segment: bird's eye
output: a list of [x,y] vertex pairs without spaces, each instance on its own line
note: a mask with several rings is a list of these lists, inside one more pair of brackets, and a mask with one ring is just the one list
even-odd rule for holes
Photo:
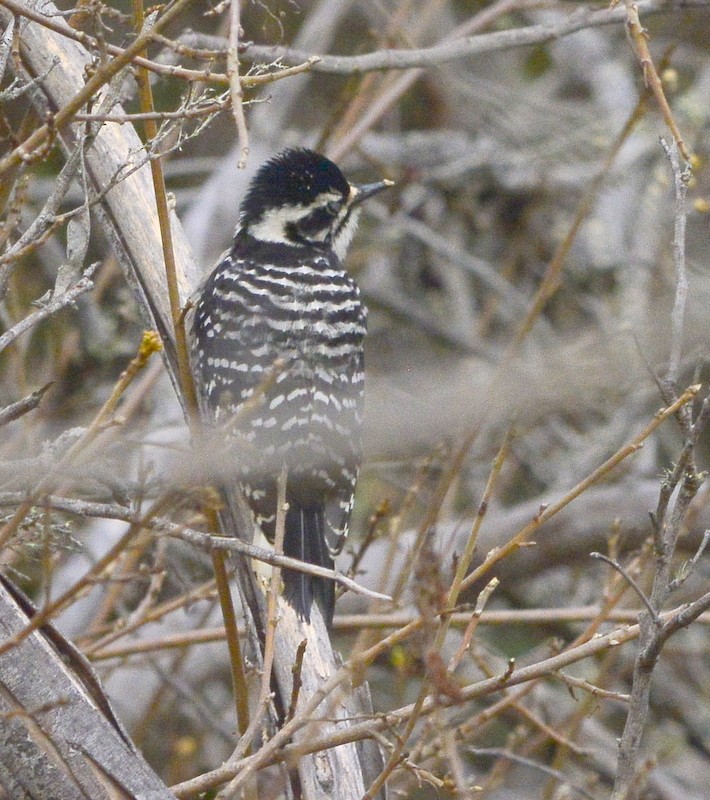
[[327,211],[334,216],[339,212],[340,208],[340,203],[337,201],[329,201],[326,206]]

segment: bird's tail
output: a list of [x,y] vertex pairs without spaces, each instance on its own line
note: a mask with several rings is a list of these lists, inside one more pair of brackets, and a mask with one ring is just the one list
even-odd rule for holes
[[[334,562],[326,543],[324,527],[325,523],[324,510],[322,506],[304,507],[292,502],[286,514],[284,537],[284,554],[303,561],[330,569],[334,569]],[[284,568],[282,574],[284,585],[284,597],[306,621],[310,622],[311,607],[314,599],[319,603],[326,625],[330,627],[333,619],[335,602],[335,586],[333,581]]]

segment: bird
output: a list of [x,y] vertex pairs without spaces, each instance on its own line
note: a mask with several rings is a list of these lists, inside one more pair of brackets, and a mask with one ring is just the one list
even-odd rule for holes
[[[263,164],[252,179],[240,206],[239,219],[232,246],[208,277],[195,303],[190,336],[194,379],[211,423],[219,425],[234,442],[236,479],[257,525],[271,543],[275,538],[278,476],[286,472],[286,506],[283,554],[331,570],[347,536],[362,453],[364,378],[364,345],[368,315],[358,286],[342,264],[354,234],[363,202],[392,185],[390,179],[362,185],[349,182],[334,162],[307,148],[288,148]],[[332,625],[335,601],[334,581],[285,568],[282,572],[284,598],[309,623],[313,602],[317,602],[328,627]]]

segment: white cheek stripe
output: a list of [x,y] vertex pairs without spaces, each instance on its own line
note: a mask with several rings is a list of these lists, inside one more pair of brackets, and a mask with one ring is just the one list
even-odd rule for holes
[[[317,202],[309,206],[297,205],[286,206],[276,209],[268,209],[259,221],[249,225],[248,230],[249,234],[259,241],[286,244],[293,244],[286,232],[286,227],[298,221],[318,204]],[[345,255],[355,233],[360,213],[360,207],[350,211],[349,205],[357,194],[356,187],[351,187],[351,192],[347,202],[334,226],[338,231],[332,242],[332,247],[340,261],[344,260]],[[325,229],[312,239],[323,243],[330,233],[329,229]],[[324,204],[330,199],[337,199],[335,195],[324,193],[317,201],[322,199]],[[348,215],[346,221],[342,223],[342,217]]]
[[299,205],[267,210],[262,218],[257,222],[250,225],[248,231],[256,240],[278,243],[289,243],[285,230],[287,224],[293,223],[302,218],[306,209]]

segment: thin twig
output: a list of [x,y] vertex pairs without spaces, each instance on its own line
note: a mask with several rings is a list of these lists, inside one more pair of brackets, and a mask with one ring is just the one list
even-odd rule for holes
[[648,598],[635,580],[623,566],[616,561],[601,553],[597,552],[590,552],[590,557],[598,560],[602,560],[618,572],[633,589],[646,608],[656,624],[660,625],[660,619],[656,611],[651,604]]
[[[456,653],[452,657],[448,666],[448,671],[453,672],[458,666],[461,660],[469,647],[474,634],[481,620],[484,609],[487,602],[493,592],[497,587],[500,581],[496,578],[492,578],[489,582],[479,594],[476,603],[474,611],[467,626],[458,649]],[[453,623],[452,615],[448,615],[449,626]]]
[[192,119],[216,114],[227,109],[231,101],[227,95],[223,100],[213,101],[206,103],[198,103],[192,106],[182,107],[174,111],[158,111],[117,114],[81,113],[76,114],[74,118],[76,121],[99,122],[107,122],[119,124],[133,124],[150,120],[159,121]]
[[1,409],[0,410],[0,427],[1,427],[17,419],[32,410],[38,407],[45,393],[53,384],[49,383],[39,389],[33,392],[29,395]]
[[[389,595],[369,589],[337,571],[311,564],[253,545],[242,540],[205,533],[163,518],[151,519],[141,524],[157,532],[188,542],[207,551],[214,550],[239,553],[248,557],[277,567],[290,569],[306,574],[331,580],[355,593],[374,599],[390,603],[392,599]],[[69,513],[132,522],[136,520],[136,511],[126,507],[50,495],[42,496],[42,505]],[[26,497],[26,493],[12,493],[13,505]]]
[[[275,637],[278,620],[278,604],[277,599],[280,592],[281,578],[281,568],[274,566],[271,573],[269,590],[267,594],[267,603],[262,672],[257,708],[253,716],[253,728],[256,733],[256,725],[261,723],[270,701],[273,665],[275,649]],[[284,465],[277,480],[277,498],[274,545],[275,554],[282,554],[286,515],[288,509],[286,498],[288,471]],[[216,795],[221,800],[231,800],[238,795],[238,789],[229,784]],[[230,757],[229,761],[239,763],[243,757],[249,753],[249,748],[245,749],[241,741]],[[245,795],[255,797],[255,775],[247,783]]]
[[293,682],[289,707],[286,717],[287,722],[291,720],[295,715],[298,704],[302,682],[302,677],[303,661],[308,641],[304,638],[299,644],[292,669]]
[[[649,613],[641,615],[638,653],[635,660],[628,712],[620,741],[617,767],[611,800],[626,800],[638,785],[640,772],[644,769],[639,764],[641,741],[647,723],[653,674],[664,645],[671,634],[692,621],[692,615],[686,619],[681,613],[662,623],[658,615],[673,591],[673,557],[689,508],[705,477],[697,471],[695,460],[696,437],[692,417],[692,408],[684,404],[677,409],[676,417],[684,440],[680,455],[669,476],[662,482],[656,511],[652,518],[655,565],[652,584],[646,606]],[[671,354],[667,379],[664,383],[669,394],[675,394],[682,349],[684,315],[687,298],[687,278],[685,272],[685,187],[689,170],[681,171],[677,149],[662,143],[673,172],[676,198],[675,217],[674,256],[676,267],[676,297],[673,310]],[[656,74],[650,58],[643,68],[651,78]],[[643,41],[643,32],[635,31],[636,38]],[[699,614],[705,607],[701,605],[698,609]]]
[[[318,55],[290,48],[262,46],[250,43],[242,45],[240,56],[250,63],[280,63],[288,67],[341,75],[353,75],[367,72],[393,69],[397,70],[435,66],[484,54],[549,42],[585,29],[623,22],[627,19],[624,8],[607,8],[581,7],[556,24],[545,23],[466,37],[429,48],[394,49],[390,48],[355,56]],[[78,31],[32,10],[16,0],[0,0],[0,4],[12,11],[60,34],[79,42],[89,49],[108,53],[117,58],[145,67],[158,74],[173,75],[188,80],[229,85],[228,75],[209,70],[192,70],[157,63],[134,55],[145,46],[142,41],[138,47],[130,46],[131,54],[126,56],[127,50],[108,43],[100,42],[82,31]],[[679,0],[671,6],[661,0],[646,0],[637,4],[639,16],[674,13],[683,8],[707,8],[707,0]],[[241,78],[245,86],[267,83],[274,79],[269,75],[248,75]],[[153,30],[145,33],[150,38],[166,25],[161,17]],[[283,71],[272,75],[288,77]]]
[[74,179],[78,168],[81,162],[81,153],[85,141],[83,137],[81,142],[75,147],[65,162],[55,180],[50,194],[39,213],[21,236],[0,255],[0,298],[5,295],[7,283],[11,270],[11,262],[20,258],[33,243],[42,239],[45,233],[53,227],[54,220],[58,217],[58,211]]
[[705,529],[701,542],[695,554],[691,559],[681,566],[678,576],[671,582],[671,591],[675,591],[692,575],[700,559],[704,553],[710,541],[710,530]]
[[664,92],[663,85],[653,62],[648,46],[648,34],[641,24],[639,17],[639,5],[631,0],[625,0],[625,9],[627,17],[627,28],[634,52],[642,68],[645,85],[650,89],[654,96],[665,121],[672,133],[677,146],[686,161],[690,162],[691,158],[686,148]]
[[515,551],[541,526],[589,488],[607,475],[617,466],[640,449],[647,438],[661,425],[686,404],[694,400],[700,389],[699,385],[689,386],[675,402],[658,412],[654,417],[634,439],[619,450],[566,494],[563,498],[545,508],[537,515],[503,546],[488,554],[484,562],[470,573],[460,586],[463,591],[480,579],[495,564]]
[[[431,67],[483,54],[553,41],[583,29],[624,22],[626,18],[625,8],[610,8],[580,7],[556,23],[544,23],[466,37],[430,47],[405,49],[390,48],[355,56],[321,55],[320,60],[314,67],[314,71],[345,75],[358,74],[375,70],[406,69],[417,67]],[[284,64],[301,63],[312,54],[290,48],[261,46],[249,43],[242,50],[242,58],[251,62],[269,62],[277,59]],[[682,0],[670,7],[655,0],[638,3],[639,14],[644,15],[673,11],[686,7],[707,7],[706,0]]]
[[100,576],[118,557],[125,548],[132,540],[136,532],[141,527],[140,522],[135,522],[126,532],[97,562],[70,587],[58,597],[38,610],[25,627],[12,636],[5,638],[0,645],[0,655],[16,646],[32,633],[55,616],[70,604],[76,601],[82,592],[92,588],[94,584],[94,577]]
[[[83,650],[95,661],[119,658],[167,649],[219,642],[225,639],[224,627],[220,626],[195,630],[153,638],[131,640],[129,643],[111,646],[106,640]],[[551,608],[483,611],[477,625],[490,626],[546,626],[583,622],[596,619],[600,613],[597,607],[581,608]],[[334,618],[333,629],[339,632],[350,632],[365,628],[381,629],[398,629],[417,620],[414,615],[401,612],[394,614],[356,615],[338,615]],[[152,610],[144,619],[142,623],[117,630],[111,641],[128,636],[143,624],[147,624],[183,606],[195,602],[191,596]],[[605,615],[605,622],[632,624],[638,619],[638,611],[634,609],[616,609]],[[471,612],[459,612],[451,615],[451,628],[465,628],[471,621]],[[698,624],[710,626],[710,615],[704,612],[694,620]]]
[[[111,643],[136,631],[145,625],[161,620],[168,615],[179,610],[188,608],[195,603],[205,600],[213,600],[216,595],[216,588],[214,579],[212,579],[173,599],[166,601],[155,607],[145,614],[142,620],[127,624],[120,618],[109,627],[105,627],[95,633],[102,634],[102,637],[87,644],[84,636],[78,643],[87,657],[93,658],[95,653],[108,647]],[[220,629],[220,639],[224,639],[226,634],[223,625]]]
[[[116,57],[123,57],[126,52],[124,48],[94,37],[83,31],[68,27],[61,21],[45,15],[15,0],[0,0],[0,5],[7,8],[18,17],[24,17],[45,28],[82,44],[87,50]],[[140,55],[136,55],[129,59],[135,66],[142,67],[158,75],[176,77],[186,81],[228,86],[230,80],[226,74],[212,71],[209,67],[199,70],[169,64],[159,63]],[[321,60],[318,55],[312,55],[303,61],[267,72],[242,76],[241,81],[245,87],[258,87],[311,70],[313,66]],[[149,41],[163,41],[157,28],[147,32]],[[224,51],[218,51],[217,56],[222,57],[226,55],[226,46]],[[195,58],[201,58],[198,53]]]
[[604,689],[585,680],[569,675],[561,670],[553,674],[570,687],[580,689],[596,697],[600,697],[606,699],[614,700],[628,705],[629,698],[628,694],[616,692]]
[[91,279],[98,266],[98,262],[86,269],[84,273],[77,283],[65,292],[54,297],[35,312],[28,315],[0,336],[0,353],[9,346],[21,335],[52,315],[74,304],[78,298],[93,288],[93,283]]
[[[393,729],[411,718],[415,709],[414,704],[381,714],[377,718],[354,724],[322,738],[317,738],[294,745],[284,745],[284,740],[305,724],[323,699],[334,690],[335,686],[347,679],[340,672],[325,683],[319,692],[312,698],[299,715],[287,725],[269,742],[269,746],[238,765],[244,774],[250,774],[256,770],[278,761],[369,738],[375,733]],[[618,629],[531,665],[462,687],[463,701],[473,700],[493,694],[506,687],[525,684],[614,647],[637,638],[639,634],[639,624]],[[224,782],[234,776],[236,767],[232,765],[228,768],[220,768],[171,788],[178,798],[186,798]],[[368,663],[385,649],[389,649],[395,642],[408,637],[422,625],[416,622],[362,654],[363,663]],[[429,714],[441,705],[441,698],[428,697],[421,706],[421,714]],[[343,668],[349,677],[351,670],[358,675],[358,666],[349,662]],[[670,615],[666,613],[661,616],[665,621]]]
[[[478,508],[473,526],[462,555],[459,559],[456,572],[446,600],[446,608],[450,610],[455,607],[474,554],[481,526],[486,514],[503,465],[508,455],[513,434],[510,428],[506,433],[494,461]],[[437,645],[440,646],[446,633],[446,625],[443,625],[437,635]]]
[[110,395],[79,439],[74,442],[53,466],[23,498],[13,516],[0,530],[0,549],[6,545],[38,497],[47,491],[51,485],[76,458],[80,453],[88,448],[114,413],[120,399],[127,388],[147,363],[151,355],[160,349],[160,340],[155,332],[147,331],[144,335],[137,354],[120,376]]
[[[53,130],[59,129],[71,119],[86,103],[91,101],[98,91],[135,58],[149,43],[151,30],[160,30],[180,14],[191,0],[176,0],[156,19],[152,18],[130,45],[119,55],[103,62],[101,68],[96,70],[72,99],[54,114],[51,121],[39,127],[25,140],[0,161],[0,175],[12,168],[33,157],[33,152],[45,144]],[[21,16],[28,16],[26,6],[13,0],[0,0],[1,4]],[[58,32],[66,35],[70,28],[60,25]],[[47,18],[38,13],[38,21],[42,24],[46,23]]]

